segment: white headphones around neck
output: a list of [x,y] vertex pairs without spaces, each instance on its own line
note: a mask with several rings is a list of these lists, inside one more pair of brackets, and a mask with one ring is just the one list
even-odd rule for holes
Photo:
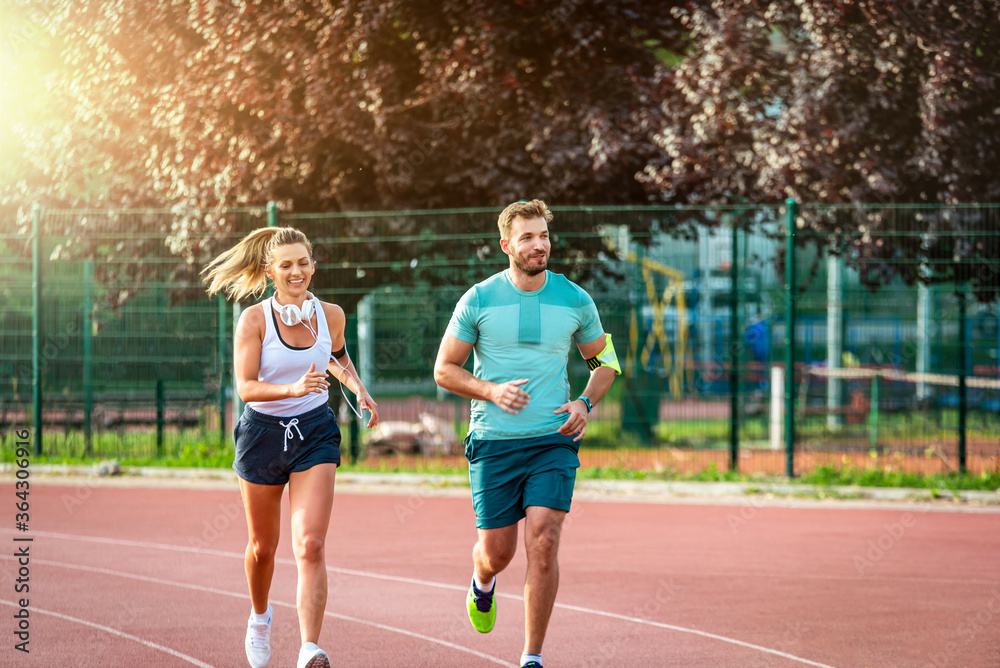
[[[313,315],[317,308],[315,297],[307,293],[309,297],[304,301],[301,309],[294,304],[280,305],[273,296],[270,301],[282,322],[288,326],[293,326],[301,323],[305,325],[313,335],[314,339],[318,340],[318,334],[313,329],[310,323]],[[343,383],[341,383],[341,391],[348,405],[360,420],[364,420],[361,413],[356,409],[344,391]],[[344,371],[350,373],[331,352],[330,358]],[[356,387],[360,387],[360,379],[352,375],[355,379]]]
[[272,298],[272,303],[275,310],[284,324],[291,326],[301,323],[309,323],[315,311],[315,298],[311,296],[304,301],[301,309],[293,304],[283,305],[278,303],[276,299]]

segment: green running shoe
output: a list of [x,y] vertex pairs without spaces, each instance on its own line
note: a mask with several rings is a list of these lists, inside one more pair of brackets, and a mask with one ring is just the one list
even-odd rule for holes
[[467,599],[469,617],[475,629],[482,633],[488,633],[493,628],[496,617],[496,608],[495,595],[496,581],[491,592],[482,592],[475,585],[475,580],[473,579]]

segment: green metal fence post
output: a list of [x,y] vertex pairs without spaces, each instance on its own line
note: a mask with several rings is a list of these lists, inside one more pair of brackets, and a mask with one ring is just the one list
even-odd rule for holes
[[92,421],[91,417],[93,406],[93,300],[92,292],[93,272],[93,260],[85,259],[83,263],[83,301],[82,322],[83,388],[85,454],[89,455],[92,451]]
[[155,396],[156,410],[156,454],[157,458],[162,458],[163,454],[164,427],[165,397],[164,381],[161,379],[157,379],[156,384]]
[[[238,392],[236,373],[233,371],[231,375],[232,399],[234,411],[234,417],[233,421],[234,429],[241,418],[244,411],[244,403]],[[242,310],[241,304],[236,300],[232,306],[232,329],[235,343],[236,329],[241,316]],[[234,364],[234,359],[230,357],[229,362]]]
[[[360,456],[360,425],[351,411],[350,413],[348,429],[350,441],[349,450],[349,455],[351,464],[356,464]],[[347,332],[345,332],[345,342],[349,331],[356,348],[359,340],[357,310],[349,316],[347,324]],[[355,366],[360,378],[361,373],[361,369]],[[359,364],[361,363],[359,354]]]
[[[278,227],[278,209],[276,203],[272,201],[267,203],[266,208],[266,218],[268,227]],[[266,296],[270,297],[273,296],[273,287],[269,286],[266,291]]]
[[226,327],[227,323],[226,314],[226,298],[220,293],[217,298],[218,307],[217,312],[217,325],[218,347],[217,351],[219,362],[219,376],[220,384],[218,398],[218,411],[220,427],[219,436],[220,445],[225,443],[226,439],[226,373],[227,365]]
[[870,449],[881,454],[881,449],[878,445],[878,429],[879,407],[879,389],[880,385],[879,376],[877,372],[872,378],[869,419],[869,433]]
[[267,227],[277,227],[278,221],[278,211],[277,204],[272,201],[267,203],[266,207]]
[[968,329],[966,305],[966,285],[963,283],[958,286],[959,325],[959,341],[960,347],[958,381],[958,400],[959,404],[958,427],[958,449],[959,471],[962,474],[966,473],[967,467],[966,457],[967,439],[967,377],[969,362]]
[[734,472],[738,471],[739,429],[739,371],[740,351],[742,347],[739,335],[739,320],[738,316],[739,300],[738,242],[739,234],[737,223],[739,216],[733,217],[732,230],[732,244],[730,274],[730,355],[731,359],[730,366],[730,470]]
[[41,266],[40,229],[41,205],[35,204],[32,209],[32,366],[32,386],[33,424],[35,444],[34,450],[35,456],[42,455],[42,384],[41,373],[42,369],[41,346]]
[[795,433],[794,429],[795,387],[795,342],[796,308],[795,241],[796,220],[798,208],[795,200],[789,197],[786,201],[787,216],[786,239],[786,283],[785,287],[786,305],[785,324],[786,328],[785,343],[786,348],[785,363],[785,387],[784,396],[785,410],[784,421],[786,460],[786,477],[794,477],[794,455]]

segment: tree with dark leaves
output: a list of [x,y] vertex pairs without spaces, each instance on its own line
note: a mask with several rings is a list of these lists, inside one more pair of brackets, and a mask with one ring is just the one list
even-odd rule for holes
[[[1000,281],[990,219],[981,211],[921,210],[910,215],[888,206],[901,201],[943,205],[1000,201],[1000,18],[995,0],[873,2],[866,0],[728,0],[653,3],[636,0],[489,1],[195,2],[161,0],[133,3],[52,0],[19,4],[46,50],[62,62],[44,68],[45,98],[33,99],[12,137],[21,150],[15,182],[0,185],[0,205],[102,208],[166,207],[178,212],[174,220],[148,219],[189,265],[211,257],[219,248],[190,241],[233,230],[232,208],[277,201],[283,211],[320,212],[501,206],[515,199],[541,197],[554,205],[665,202],[683,204],[769,204],[791,197],[803,203],[803,236],[846,253],[855,267],[871,260],[883,268],[862,273],[877,287],[883,280],[968,281],[980,298],[993,298]],[[600,241],[569,241],[565,251],[593,257],[602,249]],[[61,231],[77,241],[74,253],[95,253],[76,225]],[[413,233],[413,218],[397,217],[391,233]],[[915,242],[888,229],[889,220],[917,233]],[[141,252],[127,240],[114,251],[126,257]],[[636,217],[636,231],[643,232],[650,218]],[[443,219],[435,231],[458,232]],[[868,208],[824,210],[822,204]]]
[[[634,176],[658,151],[639,121],[638,111],[653,105],[658,49],[680,37],[668,12],[638,0],[544,2],[307,2],[303,1],[214,3],[153,0],[139,4],[63,1],[52,4],[43,21],[69,67],[53,69],[48,80],[71,146],[51,142],[49,126],[24,126],[24,139],[35,162],[49,165],[50,178],[32,193],[45,205],[122,207],[180,205],[192,208],[228,208],[277,200],[285,210],[348,211],[500,205],[525,196],[545,196],[557,204],[636,202],[645,196]],[[85,166],[91,187],[78,188],[80,168]]]
[[[792,198],[802,203],[803,237],[845,253],[855,267],[880,265],[880,270],[861,272],[874,289],[897,274],[907,281],[967,281],[979,297],[992,300],[998,292],[996,217],[974,209],[898,209],[892,203],[955,204],[1000,201],[1000,12],[995,0],[906,0],[896,3],[861,0],[718,0],[691,3],[672,12],[691,34],[685,59],[663,75],[661,107],[652,119],[663,154],[647,164],[641,179],[663,199],[693,203],[767,203]],[[819,204],[870,206],[828,210]]]
[[[654,95],[661,55],[680,41],[679,25],[665,6],[634,0],[420,2],[357,0],[338,2],[182,2],[159,0],[134,3],[62,1],[33,6],[31,17],[50,36],[45,45],[65,63],[47,73],[47,115],[21,124],[17,138],[25,146],[30,177],[6,189],[7,204],[114,210],[142,207],[171,208],[177,219],[147,217],[145,225],[160,228],[188,263],[213,256],[219,248],[192,241],[232,229],[231,209],[276,201],[283,211],[324,212],[503,206],[516,199],[540,197],[554,205],[627,203],[649,199],[635,176],[658,152],[640,111],[656,105]],[[54,231],[76,238],[76,253],[95,253],[78,226]],[[115,230],[116,219],[90,216],[88,233]],[[567,241],[569,251],[597,253],[599,240]],[[391,234],[412,233],[413,219],[397,217]],[[127,239],[116,251],[124,258],[141,250]],[[438,232],[455,233],[442,218]]]

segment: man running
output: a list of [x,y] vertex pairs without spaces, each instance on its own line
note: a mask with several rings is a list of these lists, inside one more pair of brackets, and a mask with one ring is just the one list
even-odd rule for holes
[[[547,270],[550,247],[548,224],[554,217],[544,202],[536,200],[512,203],[499,215],[500,247],[509,257],[509,268],[470,288],[459,301],[443,338],[435,365],[435,381],[443,388],[473,401],[466,450],[479,540],[473,550],[474,574],[468,597],[468,611],[473,626],[484,634],[492,629],[496,616],[495,581],[516,553],[519,520],[525,519],[526,580],[524,585],[525,639],[521,667],[542,668],[541,650],[558,588],[557,556],[563,520],[570,507],[579,460],[578,452],[590,411],[606,393],[620,369],[609,336],[604,333],[593,298],[567,278]],[[574,343],[592,371],[583,395],[571,401],[567,364]],[[462,368],[474,351],[474,373]]]

